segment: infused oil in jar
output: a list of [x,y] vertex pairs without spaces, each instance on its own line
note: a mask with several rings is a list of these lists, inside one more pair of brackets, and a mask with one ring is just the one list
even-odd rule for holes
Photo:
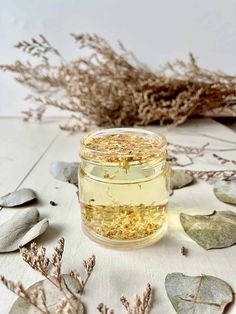
[[167,207],[169,192],[169,168],[166,160],[167,154],[165,138],[159,134],[140,129],[126,128],[116,128],[97,131],[84,136],[81,140],[80,156],[81,160],[79,171],[79,193],[83,230],[88,237],[102,245],[119,248],[131,248],[147,246],[159,240],[165,233],[167,229]]

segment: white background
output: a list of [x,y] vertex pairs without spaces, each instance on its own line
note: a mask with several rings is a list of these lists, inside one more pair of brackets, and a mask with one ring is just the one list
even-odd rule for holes
[[[68,60],[75,57],[80,53],[69,34],[83,32],[95,32],[115,44],[117,39],[121,40],[128,49],[133,51],[139,59],[155,69],[166,61],[173,61],[176,57],[187,58],[188,52],[192,51],[198,58],[200,64],[210,69],[220,69],[232,73],[236,73],[236,0],[209,0],[205,1],[183,0],[145,0],[50,0],[0,0],[0,64],[10,63],[18,59],[24,58],[23,54],[12,46],[20,40],[28,39],[41,33],[45,35],[53,45],[57,47]],[[23,102],[27,90],[15,82],[11,74],[0,73],[0,116],[17,116],[23,108],[27,108],[30,104]],[[59,111],[50,110],[49,114],[56,115]]]

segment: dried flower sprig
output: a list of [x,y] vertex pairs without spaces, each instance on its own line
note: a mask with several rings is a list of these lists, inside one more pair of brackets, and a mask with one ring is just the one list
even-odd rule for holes
[[123,296],[120,298],[121,302],[127,311],[128,314],[144,314],[148,313],[149,308],[151,301],[152,292],[152,288],[150,284],[148,283],[143,293],[142,297],[141,297],[138,295],[136,295],[134,301],[132,305],[129,303],[125,296]]
[[206,143],[200,147],[189,146],[179,145],[181,144],[176,144],[169,142],[168,143],[168,150],[173,153],[176,154],[181,154],[190,155],[199,156],[197,157],[203,156],[204,153],[207,146],[209,146],[209,143]]
[[[168,160],[171,166],[178,166],[183,167],[191,165],[194,163],[194,159],[198,157],[202,157],[205,153],[206,147],[209,146],[209,143],[207,143],[201,146],[202,147],[186,146],[178,144],[173,144],[175,143],[168,142],[168,151],[169,155]],[[183,155],[187,157],[189,161],[188,163],[183,164],[178,162],[178,157],[177,159],[176,155]]]
[[72,277],[78,281],[81,287],[80,292],[81,296],[84,291],[85,286],[87,282],[91,275],[96,263],[96,260],[95,255],[90,256],[92,257],[87,258],[89,259],[83,261],[83,265],[86,273],[86,278],[84,279],[83,280],[79,273],[75,271],[72,271],[68,274]]
[[106,314],[115,314],[114,310],[110,309],[105,305],[102,303],[100,303],[97,308],[99,312],[99,313]]
[[29,251],[28,249],[24,247],[20,247],[20,253],[22,257],[23,260],[31,267],[35,270],[40,272],[44,277],[48,277],[50,270],[50,260],[46,255],[46,249],[42,247],[40,248],[37,247],[36,243],[32,243]]
[[[32,243],[29,250],[24,247],[20,247],[20,253],[24,261],[31,267],[35,270],[39,272],[49,281],[60,290],[63,294],[65,298],[72,308],[75,308],[71,302],[71,297],[79,300],[75,295],[71,293],[71,290],[64,284],[64,279],[61,272],[61,262],[64,250],[64,242],[65,244],[64,238],[59,238],[57,245],[54,249],[54,251],[51,258],[48,258],[46,254],[46,248],[39,248],[36,243]],[[52,274],[51,272],[51,268],[53,268]]]
[[[216,108],[227,108],[232,114],[236,114],[236,76],[229,75],[219,71],[215,72],[200,68],[195,58],[191,53],[188,63],[178,59],[174,64],[169,63],[156,73],[138,61],[133,54],[127,51],[119,41],[119,52],[115,51],[107,41],[95,34],[72,34],[72,36],[81,49],[86,48],[91,52],[90,56],[78,58],[67,63],[56,48],[54,48],[44,36],[40,35],[39,40],[34,38],[30,41],[22,41],[15,46],[42,61],[35,65],[28,62],[24,63],[17,61],[12,65],[2,65],[1,70],[13,72],[17,81],[31,89],[33,93],[29,98],[40,104],[38,108],[25,110],[26,120],[35,115],[39,120],[49,105],[72,113],[72,120],[66,125],[61,127],[67,130],[74,131],[88,127],[92,124],[99,126],[114,127],[136,125],[146,125],[157,120],[163,123],[171,123],[176,125],[182,123],[191,115],[204,115],[206,111],[210,111]],[[59,64],[50,63],[49,55],[59,57]]]
[[231,164],[236,165],[236,160],[230,160],[222,157],[216,154],[213,154],[213,157],[217,159],[221,165],[222,164],[231,163]]
[[[194,159],[203,156],[207,153],[212,152],[212,150],[223,151],[232,151],[236,150],[236,146],[232,148],[213,149],[207,148],[211,143],[206,143],[200,147],[194,146],[188,146],[167,142],[168,146],[168,156],[167,160],[172,167],[176,166],[179,167],[185,167],[194,164]],[[222,170],[223,171],[189,171],[197,178],[202,179],[207,181],[210,179],[220,178],[224,180],[228,180],[235,176],[235,171]],[[215,153],[211,155],[218,160],[220,164],[225,165],[223,164],[230,163],[236,166],[236,161],[227,159],[222,157]],[[177,156],[181,156],[182,155],[188,158],[189,162],[185,163],[180,163]],[[211,138],[219,141],[224,142],[224,140],[220,138],[203,134],[199,135]],[[225,140],[226,143],[235,144],[235,142],[231,141]]]
[[[134,300],[132,304],[130,304],[130,303],[124,295],[121,296],[120,300],[125,309],[127,314],[147,314],[149,310],[151,305],[152,289],[151,285],[148,283],[141,298],[139,295],[136,295]],[[115,312],[102,303],[100,303],[97,308],[100,313],[105,314],[114,314]]]
[[[63,237],[58,240],[57,246],[54,249],[52,256],[49,258],[46,253],[46,248],[42,247],[38,247],[35,243],[31,243],[30,250],[24,247],[20,247],[20,252],[23,259],[32,269],[39,272],[61,292],[65,296],[59,300],[56,306],[56,313],[77,313],[77,306],[81,301],[81,296],[88,281],[93,271],[95,264],[95,256],[93,255],[83,262],[83,264],[86,274],[85,279],[80,278],[79,282],[80,284],[80,289],[76,295],[66,283],[62,273],[62,260],[65,242]],[[27,302],[38,308],[42,313],[49,313],[45,291],[41,288],[36,288],[32,294],[26,291],[20,282],[14,283],[2,276],[0,276],[0,280],[5,286]]]
[[[75,294],[66,283],[61,271],[62,267],[62,260],[65,242],[64,238],[60,238],[50,258],[47,256],[45,247],[39,247],[34,243],[31,244],[30,249],[23,247],[20,248],[20,252],[23,259],[30,267],[39,272],[63,294],[64,296],[58,300],[54,306],[53,313],[60,314],[65,313],[70,314],[74,314],[78,313],[78,309],[81,302],[81,297],[84,292],[85,287],[94,269],[96,263],[96,259],[94,255],[83,261],[83,265],[86,275],[87,276],[83,279],[77,271],[70,271],[69,275],[78,281],[80,288]],[[27,302],[36,308],[42,313],[47,314],[51,313],[48,305],[47,304],[46,292],[42,287],[38,287],[33,290],[26,290],[20,281],[13,282],[0,275],[0,280],[8,289]],[[152,290],[151,285],[147,284],[142,297],[137,295],[132,305],[130,305],[124,296],[121,297],[121,301],[124,306],[127,307],[127,314],[146,314],[150,306]],[[115,314],[114,310],[110,309],[101,302],[96,309],[100,312],[98,313],[109,314]]]
[[[206,143],[200,147],[188,146],[181,145],[179,144],[175,144],[168,142],[168,161],[171,166],[184,167],[194,164],[194,160],[195,158],[204,156],[207,153],[211,152],[213,150],[207,148],[209,145],[209,143]],[[205,171],[189,170],[189,169],[185,171],[199,180],[200,179],[207,181],[213,181],[217,179],[228,180],[233,179],[236,175],[236,170],[215,170]],[[236,161],[232,160],[226,159],[214,153],[213,152],[213,157],[217,159],[221,164],[230,163],[236,165]],[[188,163],[183,164],[178,161],[178,155],[183,155],[189,159]],[[235,150],[236,148],[222,149],[223,150]],[[216,137],[212,138],[222,141],[224,140]],[[234,143],[235,142],[229,142]]]
[[1,282],[11,291],[35,307],[41,312],[47,314],[49,313],[48,306],[47,308],[46,301],[46,297],[44,289],[40,288],[36,289],[32,292],[27,292],[27,290],[23,287],[22,283],[18,281],[16,282],[11,282],[13,281],[7,279],[3,276],[0,276],[0,282]]
[[204,171],[190,170],[186,170],[186,173],[188,173],[192,175],[196,178],[201,179],[207,181],[214,181],[215,179],[230,180],[235,177],[236,177],[236,170],[220,170],[212,171],[214,170],[208,171]]
[[71,305],[66,298],[62,298],[61,301],[60,299],[56,306],[55,314],[60,314],[64,313],[69,314],[74,314],[75,312],[74,308]]
[[48,60],[45,56],[49,53],[51,53],[58,56],[61,60],[65,60],[64,59],[57,49],[54,48],[45,37],[41,34],[39,36],[39,39],[31,38],[33,39],[29,42],[25,41],[18,42],[15,46],[15,47],[20,49],[29,54],[35,57],[42,58],[46,61]]

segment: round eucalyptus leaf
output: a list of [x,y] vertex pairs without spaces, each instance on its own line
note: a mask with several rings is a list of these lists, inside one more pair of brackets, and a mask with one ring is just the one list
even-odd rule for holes
[[188,276],[181,273],[171,273],[166,276],[165,282],[165,286],[168,297],[174,308],[177,314],[201,314],[205,313],[210,314],[223,314],[228,304],[230,304],[233,300],[233,292],[231,287],[224,281],[216,277],[206,275],[198,276]]
[[78,171],[79,163],[77,162],[68,162],[56,161],[50,164],[50,172],[53,177],[58,180],[70,183],[76,185],[74,186],[78,186]]
[[0,252],[9,252],[17,250],[21,246],[25,245],[46,231],[46,230],[49,225],[48,219],[44,219],[40,220],[40,216],[38,210],[35,208],[28,208],[16,213],[16,214],[7,221],[0,225]]
[[173,189],[179,189],[188,185],[193,182],[193,176],[189,174],[184,170],[178,169],[172,169],[171,171],[170,184],[170,188]]
[[180,221],[183,227],[185,232],[195,241],[202,247],[206,250],[216,248],[223,248],[231,246],[236,243],[236,213],[229,211],[215,211],[211,214],[207,215],[190,215],[182,213],[180,215]]
[[223,202],[232,204],[236,205],[236,179],[231,179],[233,180],[226,181],[220,180],[216,182],[213,189],[214,193],[219,200]]
[[0,198],[0,206],[5,207],[13,207],[21,205],[36,199],[36,193],[31,189],[26,188],[22,188],[22,189],[9,193],[1,197]]

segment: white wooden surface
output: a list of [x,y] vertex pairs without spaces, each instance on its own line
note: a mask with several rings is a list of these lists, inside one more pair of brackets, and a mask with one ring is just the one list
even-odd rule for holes
[[[37,206],[42,216],[49,218],[50,227],[45,234],[38,239],[37,243],[42,244],[50,250],[54,247],[56,240],[62,236],[66,238],[66,244],[64,260],[64,272],[73,269],[82,269],[82,260],[92,254],[96,254],[97,262],[95,270],[87,286],[84,300],[89,314],[97,313],[96,307],[101,301],[115,309],[117,314],[124,313],[118,298],[124,293],[130,300],[135,293],[141,293],[146,283],[150,282],[154,288],[154,307],[151,313],[171,314],[175,313],[165,293],[164,282],[166,274],[170,272],[183,272],[189,275],[209,274],[217,276],[227,281],[236,292],[236,246],[227,249],[206,251],[201,248],[185,234],[179,222],[179,213],[208,213],[214,210],[236,210],[235,206],[227,205],[217,200],[213,194],[211,184],[200,182],[175,192],[170,199],[169,208],[169,230],[167,235],[157,244],[147,248],[131,251],[121,251],[108,249],[101,247],[87,239],[80,230],[80,211],[75,192],[75,187],[52,178],[49,173],[49,164],[55,160],[78,161],[79,141],[82,134],[71,135],[58,129],[58,120],[47,121],[40,123],[26,123],[16,119],[0,119],[0,195],[21,187],[31,187],[37,192],[39,199]],[[236,142],[236,133],[222,125],[211,120],[194,120],[174,129],[169,129],[151,126],[149,129],[162,131],[170,141],[181,144],[199,146],[205,143],[210,142],[209,149],[236,148],[236,144],[225,143],[205,137],[199,134],[206,134]],[[0,274],[4,275],[11,280],[20,280],[27,286],[38,280],[42,277],[30,269],[21,259],[18,252],[0,254]],[[16,297],[4,287],[0,285],[0,314],[8,313],[11,306]],[[210,152],[203,158],[197,159],[192,169],[222,169],[223,166],[219,165]],[[0,223],[22,208],[10,209],[3,208],[0,213]],[[236,159],[235,151],[218,152],[223,156],[232,159]],[[183,245],[189,249],[188,257],[183,257],[180,253],[180,249]],[[228,314],[236,313],[236,304],[228,310]],[[59,206],[53,207],[48,203],[53,199]],[[228,169],[233,168],[227,165]]]

